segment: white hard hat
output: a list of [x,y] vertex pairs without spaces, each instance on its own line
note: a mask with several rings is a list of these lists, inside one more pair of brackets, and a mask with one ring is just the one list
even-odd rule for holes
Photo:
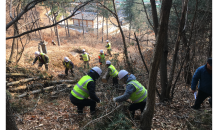
[[125,70],[120,70],[118,74],[119,81],[121,79],[129,73]]
[[107,59],[106,64],[110,64],[112,63],[108,60]]
[[95,66],[97,67],[93,67],[92,70],[93,70],[99,74],[99,77],[101,75],[102,71],[99,67]]
[[37,51],[35,52],[35,56],[37,56],[41,53],[38,51]]
[[100,53],[103,53],[103,50],[100,50]]
[[109,42],[109,40],[106,40],[106,42]]
[[67,62],[69,61],[69,58],[68,57],[64,57],[64,61]]
[[54,42],[53,39],[52,42]]
[[84,52],[85,52],[85,49],[81,50]]

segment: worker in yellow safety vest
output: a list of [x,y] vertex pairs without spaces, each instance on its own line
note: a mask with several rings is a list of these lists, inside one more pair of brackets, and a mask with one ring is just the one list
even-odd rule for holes
[[118,102],[127,101],[125,100],[129,99],[133,102],[129,107],[129,112],[130,110],[133,118],[134,118],[135,111],[138,109],[140,109],[142,113],[146,105],[147,93],[147,91],[143,85],[136,80],[136,78],[133,74],[129,74],[126,70],[121,70],[120,72],[119,70],[118,77],[120,81],[126,84],[127,84],[126,87],[125,93],[124,94],[113,99],[114,102]]
[[100,50],[100,53],[98,57],[99,59],[100,68],[102,65],[103,64],[105,63],[105,58],[106,54],[102,51],[104,50]]
[[111,51],[111,42],[110,44],[109,40],[106,40],[107,45],[105,47],[107,48],[107,52],[110,56],[111,57],[112,56]]
[[43,53],[38,52],[40,51],[36,51],[35,54],[35,58],[32,64],[33,66],[38,59],[39,61],[38,68],[41,68],[43,64],[45,65],[45,69],[48,70],[49,57],[45,54]]
[[118,83],[118,72],[114,66],[110,64],[112,63],[108,60],[106,62],[106,66],[108,69],[106,77],[107,80],[110,76],[113,78],[113,87],[114,85],[117,89],[118,85],[117,87]]
[[67,57],[64,57],[63,65],[65,66],[65,75],[68,76],[68,70],[70,69],[72,76],[74,76],[73,72],[74,73],[73,71],[74,65],[71,60]]
[[87,67],[89,70],[89,63],[90,59],[89,54],[84,50],[86,49],[81,50],[83,51],[82,56],[82,58],[84,62],[84,69]]
[[[95,102],[100,103],[100,99],[96,96],[95,91],[95,82],[100,76],[102,72],[102,70],[98,67],[93,67],[88,74],[88,75],[83,76],[79,81],[74,87],[71,91],[70,97],[71,103],[77,106],[77,112],[79,113],[83,113],[83,108],[86,106],[90,106],[90,112],[92,116],[95,112],[96,104],[97,103]],[[90,99],[87,98],[90,97]]]

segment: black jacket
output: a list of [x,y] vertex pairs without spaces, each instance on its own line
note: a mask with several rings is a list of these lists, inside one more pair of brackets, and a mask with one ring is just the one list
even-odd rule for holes
[[96,96],[95,91],[95,82],[99,77],[99,75],[95,72],[93,70],[89,70],[91,71],[87,74],[95,81],[91,81],[87,84],[87,88],[89,92],[90,98],[95,101],[99,103],[100,101],[100,99]]

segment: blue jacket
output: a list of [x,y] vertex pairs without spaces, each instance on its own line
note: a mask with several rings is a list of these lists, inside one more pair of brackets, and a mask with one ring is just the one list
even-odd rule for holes
[[191,88],[192,90],[196,90],[196,86],[199,80],[199,84],[198,86],[199,90],[200,90],[208,94],[212,94],[212,74],[209,74],[206,68],[207,66],[208,65],[204,65],[200,67],[199,67],[194,74],[192,80],[191,84]]
[[[134,85],[130,84],[127,84],[126,87],[126,89],[124,95],[119,96],[115,98],[116,102],[120,102],[125,101],[129,99],[132,93],[136,91],[136,87],[135,89]],[[126,82],[127,83],[131,81],[134,80],[136,80],[136,77],[132,74],[130,75],[129,76]],[[146,102],[146,98],[147,99],[146,97],[142,102]]]

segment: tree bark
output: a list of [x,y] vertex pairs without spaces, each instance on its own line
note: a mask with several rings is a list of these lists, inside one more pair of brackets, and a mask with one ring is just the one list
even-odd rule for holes
[[161,87],[161,91],[160,102],[163,102],[166,98],[166,94],[168,81],[167,76],[167,65],[168,49],[168,43],[167,45],[168,41],[168,35],[167,35],[164,40],[163,42],[164,42],[163,54],[161,58],[160,67],[160,71]]
[[108,18],[106,19],[107,31],[107,41],[108,39]]
[[182,15],[180,19],[180,22],[178,30],[177,39],[175,44],[175,48],[173,57],[171,71],[170,70],[170,75],[167,88],[166,95],[169,100],[170,98],[170,94],[172,83],[174,76],[174,72],[177,59],[178,52],[179,48],[179,45],[181,38],[185,23],[185,17],[187,9],[188,1],[189,0],[185,0],[185,3],[183,7]]
[[159,67],[161,56],[163,49],[162,49],[164,46],[164,42],[162,42],[165,38],[167,36],[169,17],[170,11],[172,4],[172,0],[163,0],[161,7],[161,8],[160,27],[158,32],[156,40],[156,44],[150,70],[149,77],[148,89],[147,94],[148,92],[146,107],[142,114],[140,124],[141,124],[140,128],[143,130],[150,130],[151,128],[154,111],[155,99],[155,92],[156,86],[157,72]]
[[13,112],[10,106],[9,97],[7,93],[6,94],[6,130],[18,130],[15,120],[13,113]]
[[[58,25],[55,26],[57,38],[58,44],[58,46],[61,46],[60,40],[59,36],[58,27],[57,28]],[[54,21],[56,24],[56,14],[54,14]]]
[[[9,56],[9,61],[12,61],[13,59],[14,53],[15,49],[14,51],[17,41],[17,38],[13,38],[12,46],[11,51],[10,58]],[[14,35],[15,37],[18,33],[17,22],[15,22],[14,25]]]
[[99,11],[98,6],[98,2],[97,5],[97,40],[98,38],[98,21],[99,23],[98,18]]
[[158,30],[158,20],[157,13],[155,0],[150,0],[152,10],[152,14],[154,27],[155,37],[157,36]]
[[128,68],[130,72],[130,73],[134,73],[133,70],[133,69],[129,61],[128,52],[127,51],[127,47],[124,34],[120,24],[116,9],[114,0],[113,1],[113,5],[116,16],[116,18],[120,32],[121,33],[124,46],[124,52],[127,64]]
[[104,29],[104,17],[103,15],[102,24],[102,44],[103,42],[104,31],[103,27]]

